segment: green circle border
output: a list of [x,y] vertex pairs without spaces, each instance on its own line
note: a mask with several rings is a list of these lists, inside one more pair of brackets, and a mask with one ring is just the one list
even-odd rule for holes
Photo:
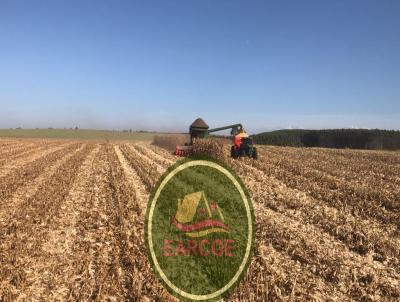
[[[147,252],[147,256],[153,271],[157,276],[166,290],[171,294],[182,301],[218,301],[232,292],[243,278],[249,266],[254,253],[255,235],[256,231],[254,210],[250,193],[248,191],[239,177],[233,170],[233,169],[224,162],[207,156],[192,156],[190,157],[179,160],[168,168],[158,180],[151,191],[146,209],[145,223],[144,226],[144,240]],[[171,172],[180,166],[189,162],[196,161],[209,161],[220,166],[228,171],[233,176],[243,191],[247,199],[249,207],[252,227],[251,241],[249,255],[241,273],[230,287],[220,294],[212,298],[198,299],[194,300],[183,296],[172,288],[166,283],[157,269],[152,256],[148,240],[148,231],[150,208],[156,193],[164,180]]]

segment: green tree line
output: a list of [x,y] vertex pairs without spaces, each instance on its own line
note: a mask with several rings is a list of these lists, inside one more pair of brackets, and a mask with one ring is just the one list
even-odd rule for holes
[[307,147],[345,148],[362,149],[379,149],[396,150],[400,149],[400,131],[393,130],[365,129],[337,129],[315,130],[292,129],[288,130],[280,130],[252,135],[255,144],[262,144],[282,146]]

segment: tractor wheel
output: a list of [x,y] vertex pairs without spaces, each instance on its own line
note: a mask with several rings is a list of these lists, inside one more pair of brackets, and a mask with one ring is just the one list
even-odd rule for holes
[[235,159],[238,158],[238,153],[235,147],[233,146],[231,146],[231,157]]
[[240,157],[245,157],[249,155],[249,150],[247,146],[243,146],[243,144],[240,149],[238,151]]
[[252,154],[252,158],[256,160],[258,159],[258,158],[257,150],[254,146]]

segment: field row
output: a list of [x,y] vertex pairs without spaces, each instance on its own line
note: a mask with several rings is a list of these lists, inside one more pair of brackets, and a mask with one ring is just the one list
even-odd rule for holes
[[[143,240],[144,217],[149,193],[162,173],[178,159],[163,149],[146,143],[102,143],[63,141],[28,141],[0,140],[0,301],[28,300],[90,300],[175,301],[161,286],[153,275],[148,262]],[[228,301],[287,301],[332,300],[397,301],[400,297],[400,248],[398,198],[397,178],[389,173],[396,172],[397,154],[373,152],[332,151],[268,147],[260,149],[260,160],[254,161],[249,159],[231,160],[227,162],[239,175],[252,195],[256,217],[256,251],[246,276]],[[357,173],[364,173],[369,181],[376,181],[377,187],[369,188],[355,178]],[[392,167],[387,175],[384,166]],[[388,179],[378,178],[379,173]]]
[[[399,241],[394,241],[389,237],[381,237],[387,234],[378,229],[376,233],[370,230],[368,239],[378,241],[373,243],[377,247],[383,246],[373,254],[363,240],[363,234],[351,228],[357,225],[357,218],[350,215],[346,216],[348,225],[343,226],[343,220],[336,219],[340,212],[319,201],[314,200],[304,192],[291,190],[283,183],[272,177],[268,177],[263,171],[250,166],[255,162],[251,160],[240,161],[232,161],[228,162],[238,172],[250,190],[256,203],[256,214],[260,231],[273,236],[258,237],[263,244],[258,248],[264,250],[267,243],[278,251],[291,257],[294,263],[304,263],[303,272],[307,271],[315,277],[322,277],[322,285],[339,285],[330,289],[326,288],[322,292],[333,291],[339,298],[341,294],[350,294],[353,298],[379,294],[399,296],[398,290],[385,282],[365,285],[362,280],[372,272],[375,278],[380,279],[394,280],[398,283],[398,273],[399,253]],[[341,287],[352,283],[352,288],[343,292]],[[148,160],[155,157],[148,149]],[[354,282],[354,274],[358,276],[360,283]],[[163,151],[159,151],[157,155],[166,156]],[[374,254],[377,261],[370,261]],[[320,238],[324,243],[315,240],[315,237]],[[270,288],[269,284],[264,284],[263,288]],[[308,277],[309,281],[316,282],[313,278]],[[264,293],[265,297],[271,293]]]

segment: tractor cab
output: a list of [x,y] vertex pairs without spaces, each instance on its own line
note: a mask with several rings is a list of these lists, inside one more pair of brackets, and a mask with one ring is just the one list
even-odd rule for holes
[[257,159],[257,150],[253,145],[253,140],[243,128],[241,131],[234,136],[233,137],[233,144],[231,147],[231,157],[233,158],[237,158],[243,156],[252,157],[250,158]]

